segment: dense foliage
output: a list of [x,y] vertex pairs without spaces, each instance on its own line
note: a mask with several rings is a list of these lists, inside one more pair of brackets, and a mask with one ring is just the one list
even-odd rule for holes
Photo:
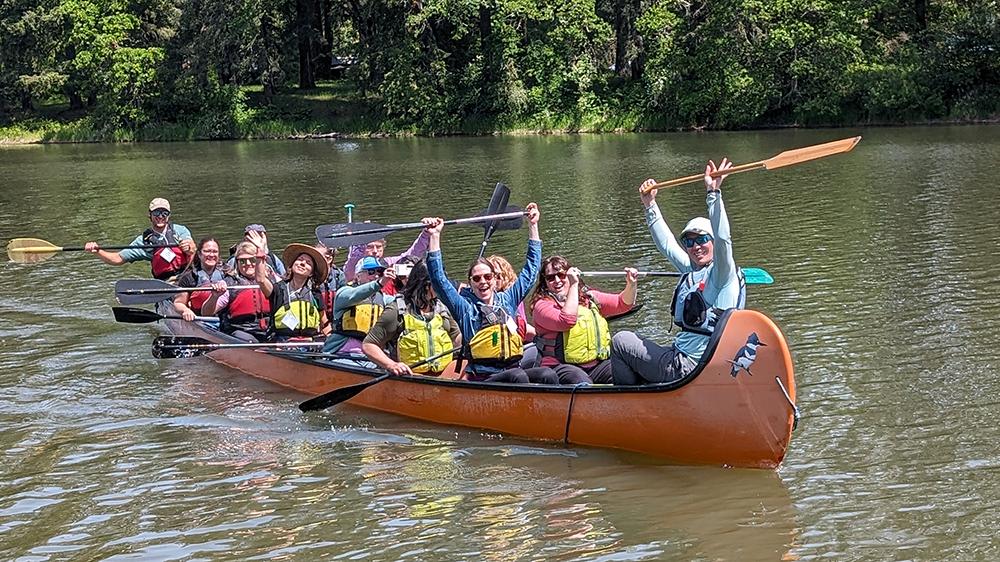
[[[991,0],[228,0],[5,0],[0,5],[0,121],[17,122],[56,106],[59,116],[85,119],[108,138],[126,137],[146,127],[172,125],[195,128],[201,137],[237,137],[248,120],[270,118],[269,102],[283,90],[315,88],[316,82],[334,77],[330,62],[349,55],[355,63],[346,72],[359,112],[383,129],[434,132],[522,128],[593,129],[739,128],[791,124],[838,124],[994,117],[1000,114],[1000,1]],[[247,86],[259,86],[259,97],[247,99]]]

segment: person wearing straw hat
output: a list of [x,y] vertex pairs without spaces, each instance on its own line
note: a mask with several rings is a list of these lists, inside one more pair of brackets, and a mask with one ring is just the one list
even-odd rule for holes
[[139,261],[150,261],[153,276],[158,279],[166,280],[183,271],[195,253],[196,247],[189,229],[181,225],[170,222],[171,211],[169,200],[162,198],[153,198],[149,204],[149,215],[150,227],[131,242],[130,246],[164,245],[177,244],[177,246],[159,248],[155,250],[133,249],[126,249],[116,252],[102,250],[97,242],[87,242],[84,247],[86,251],[96,254],[104,263],[118,266]]
[[722,200],[721,187],[726,174],[714,179],[712,173],[730,168],[733,164],[724,158],[718,168],[712,160],[707,164],[704,177],[708,218],[698,217],[689,221],[675,240],[655,201],[657,190],[645,191],[656,182],[650,178],[639,187],[641,198],[646,210],[646,221],[658,250],[683,274],[675,289],[672,304],[673,321],[682,329],[670,346],[662,346],[631,331],[618,332],[612,339],[611,360],[614,383],[620,385],[634,385],[671,382],[682,379],[696,369],[706,349],[717,320],[724,310],[731,308],[743,308],[745,301],[745,281],[734,261],[729,223]]
[[271,328],[274,338],[280,341],[311,338],[320,334],[325,321],[326,315],[319,292],[319,288],[329,275],[328,266],[322,254],[309,244],[291,243],[282,251],[282,260],[287,270],[283,278],[276,282],[272,282],[266,262],[267,255],[263,247],[257,246],[255,276],[260,289],[269,300],[271,311]]

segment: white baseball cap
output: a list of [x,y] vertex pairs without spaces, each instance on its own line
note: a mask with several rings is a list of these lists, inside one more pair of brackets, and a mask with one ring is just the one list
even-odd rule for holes
[[170,212],[170,204],[168,200],[163,198],[154,198],[149,205],[149,211],[153,211],[159,209],[164,209]]
[[697,217],[690,220],[680,234],[679,238],[684,238],[687,233],[707,234],[714,238],[714,234],[710,220],[703,217]]

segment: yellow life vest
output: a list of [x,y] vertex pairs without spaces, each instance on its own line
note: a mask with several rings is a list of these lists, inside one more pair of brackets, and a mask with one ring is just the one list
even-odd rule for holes
[[579,306],[575,325],[554,339],[537,338],[540,345],[540,353],[545,356],[553,356],[563,363],[579,365],[610,358],[611,342],[610,330],[606,320],[601,314],[596,300],[592,295],[588,295],[588,304]]
[[337,327],[337,332],[347,336],[359,339],[364,339],[370,329],[376,324],[384,309],[382,293],[378,292],[368,300],[347,309],[342,316]]
[[473,362],[505,366],[522,357],[523,351],[523,342],[516,329],[512,329],[513,319],[502,309],[497,310],[485,305],[479,305],[483,320],[482,326],[471,339],[468,343],[467,347]]
[[319,332],[321,318],[320,311],[312,301],[295,300],[284,304],[275,311],[272,325],[277,334],[287,336],[312,336]]
[[[403,330],[396,344],[397,356],[399,361],[408,365],[413,365],[453,348],[453,343],[449,334],[445,329],[442,315],[437,310],[431,319],[426,320],[407,311],[401,299],[398,300]],[[450,354],[412,369],[416,373],[440,373],[446,368],[451,359]]]

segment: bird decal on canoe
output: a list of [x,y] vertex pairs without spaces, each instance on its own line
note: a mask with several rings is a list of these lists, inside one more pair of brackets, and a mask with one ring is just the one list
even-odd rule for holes
[[756,332],[752,332],[748,338],[744,346],[740,348],[733,359],[729,361],[732,365],[730,374],[735,379],[742,368],[748,375],[753,376],[750,368],[756,360],[758,347],[768,345],[760,342]]

